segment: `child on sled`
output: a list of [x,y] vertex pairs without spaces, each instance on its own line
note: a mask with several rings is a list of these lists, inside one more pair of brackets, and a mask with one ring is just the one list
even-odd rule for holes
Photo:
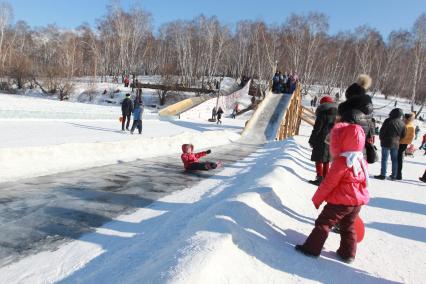
[[182,153],[181,158],[185,168],[185,170],[189,171],[202,170],[207,171],[211,169],[217,169],[215,168],[222,166],[221,162],[212,162],[208,161],[202,162],[199,161],[199,158],[206,156],[206,155],[211,153],[211,150],[204,151],[196,153],[193,152],[194,146],[191,144],[183,144],[182,147]]

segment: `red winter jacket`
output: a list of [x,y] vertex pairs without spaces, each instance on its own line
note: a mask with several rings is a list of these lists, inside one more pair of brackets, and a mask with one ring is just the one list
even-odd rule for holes
[[422,143],[426,143],[426,134],[423,135]]
[[[207,155],[207,153],[205,151],[197,153],[192,153],[193,147],[193,145],[191,144],[184,144],[182,145],[182,149],[183,155],[182,153],[181,158],[184,164],[185,169],[187,169],[190,165],[199,161],[198,159],[202,157]],[[188,153],[189,149],[191,149],[191,153]]]
[[[363,129],[359,125],[344,123],[337,123],[331,131],[330,138],[330,151],[335,158],[333,161],[326,177],[320,185],[313,197],[312,201],[317,208],[325,201],[329,203],[337,205],[356,206],[367,204],[369,200],[369,194],[367,188],[365,172],[362,170],[355,176],[353,169],[348,167],[346,161],[346,157],[339,156],[341,153],[348,152],[363,151],[365,140],[365,135]],[[359,163],[363,163],[365,168],[367,168],[367,164],[364,158]]]

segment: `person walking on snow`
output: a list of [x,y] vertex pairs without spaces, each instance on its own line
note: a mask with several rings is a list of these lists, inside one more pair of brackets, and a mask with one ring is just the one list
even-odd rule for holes
[[234,120],[235,119],[238,112],[238,107],[239,107],[238,103],[236,103],[233,109],[233,111],[231,116]]
[[136,104],[133,112],[133,122],[132,127],[130,132],[132,135],[137,127],[139,134],[142,134],[142,116],[144,108],[143,107],[143,103],[141,102]]
[[341,260],[348,263],[352,262],[356,256],[357,242],[357,238],[354,223],[361,209],[361,206],[367,204],[369,200],[369,194],[367,189],[368,181],[368,175],[367,164],[363,156],[363,152],[365,141],[365,135],[362,127],[356,124],[344,123],[337,123],[331,131],[330,136],[330,150],[333,160],[329,173],[325,178],[315,193],[312,199],[314,206],[318,209],[325,200],[327,203],[318,217],[315,222],[315,227],[303,244],[299,244],[295,246],[296,250],[306,255],[311,256],[318,257],[328,236],[330,230],[335,224],[340,223],[340,235],[341,239],[337,254]]
[[204,151],[196,153],[193,153],[194,146],[191,144],[183,144],[182,147],[182,152],[181,158],[184,165],[185,170],[191,171],[196,170],[202,170],[206,171],[212,169],[214,169],[221,165],[220,162],[216,163],[208,161],[204,162],[199,162],[199,158],[203,157],[211,153],[211,150]]
[[122,120],[122,131],[125,131],[124,127],[126,123],[126,130],[129,130],[130,118],[134,108],[132,100],[130,99],[130,95],[128,92],[126,95],[126,98],[123,100],[121,110],[122,108],[122,115],[123,119]]
[[220,106],[217,111],[217,124],[222,124],[221,118],[223,113],[224,113],[224,112]]
[[414,113],[409,113],[411,114],[405,114],[404,120],[406,133],[405,135],[400,141],[398,152],[398,166],[396,178],[398,180],[402,180],[402,172],[404,155],[407,148],[413,141],[415,135],[415,131],[413,123],[414,117]]
[[328,173],[329,165],[331,158],[329,150],[329,145],[325,141],[327,136],[330,132],[334,125],[337,113],[337,105],[333,101],[333,99],[329,96],[325,96],[320,99],[320,104],[316,110],[316,117],[314,126],[311,135],[309,139],[309,143],[312,149],[311,161],[315,161],[316,171],[316,179],[308,182],[318,186]]
[[406,134],[406,128],[404,122],[402,121],[403,111],[399,108],[394,108],[390,113],[388,117],[384,122],[380,130],[379,137],[382,150],[381,165],[381,171],[380,175],[373,176],[377,179],[383,180],[386,178],[387,166],[387,161],[390,153],[392,165],[392,172],[390,177],[391,181],[397,179],[398,163],[398,152],[400,141]]

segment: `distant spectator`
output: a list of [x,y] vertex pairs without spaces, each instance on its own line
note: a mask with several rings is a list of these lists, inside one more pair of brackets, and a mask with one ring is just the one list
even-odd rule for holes
[[274,93],[278,93],[277,92],[279,81],[279,75],[278,70],[273,77],[272,82],[272,90]]
[[313,100],[313,107],[316,107],[317,102],[318,98],[316,95]]
[[405,114],[404,120],[405,126],[405,134],[403,138],[400,141],[398,152],[398,167],[396,179],[401,181],[402,177],[403,159],[408,146],[412,143],[415,135],[415,131],[413,123],[414,118],[414,114],[410,113],[411,114]]
[[102,94],[105,95],[107,94],[107,90],[105,88]]
[[217,124],[222,124],[221,118],[223,113],[225,112],[223,110],[220,106],[217,111]]
[[231,116],[234,120],[235,119],[238,112],[238,107],[239,107],[238,103],[236,103],[233,109],[233,111]]
[[140,104],[141,102],[142,104],[142,88],[137,88],[136,91],[136,93],[134,101],[135,106]]
[[135,107],[133,111],[133,122],[132,127],[130,132],[132,135],[137,127],[139,134],[142,134],[142,117],[144,108],[143,107],[143,103],[141,102],[137,104],[135,104]]
[[216,120],[217,110],[216,105],[212,110],[212,120]]
[[406,134],[406,130],[404,122],[402,121],[403,111],[398,108],[394,108],[390,113],[388,117],[384,122],[380,130],[379,138],[382,150],[381,165],[381,171],[380,175],[373,176],[377,179],[383,180],[386,178],[387,168],[387,162],[390,153],[392,165],[392,171],[390,176],[391,180],[397,179],[398,165],[398,152],[400,141]]
[[416,125],[415,130],[415,140],[417,140],[418,136],[419,132],[420,134],[420,129],[418,125]]
[[422,138],[422,142],[420,147],[419,148],[420,150],[425,149],[426,151],[426,134],[424,134]]
[[335,101],[338,102],[339,102],[340,98],[340,95],[338,91],[335,95]]
[[124,127],[126,123],[126,130],[130,131],[129,130],[130,118],[133,111],[133,103],[131,99],[130,98],[130,94],[126,94],[126,98],[123,100],[122,105],[122,117],[123,115],[122,124],[122,131],[126,131]]
[[394,105],[395,109],[397,106],[397,100],[395,100]]
[[125,76],[124,81],[124,87],[127,87],[125,88],[129,87],[129,77],[127,76]]

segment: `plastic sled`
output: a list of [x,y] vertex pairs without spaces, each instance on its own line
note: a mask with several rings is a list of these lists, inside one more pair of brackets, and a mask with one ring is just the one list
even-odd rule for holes
[[359,243],[363,240],[365,233],[365,228],[363,220],[358,216],[355,220],[354,226],[355,224],[355,229],[357,236],[357,242]]

